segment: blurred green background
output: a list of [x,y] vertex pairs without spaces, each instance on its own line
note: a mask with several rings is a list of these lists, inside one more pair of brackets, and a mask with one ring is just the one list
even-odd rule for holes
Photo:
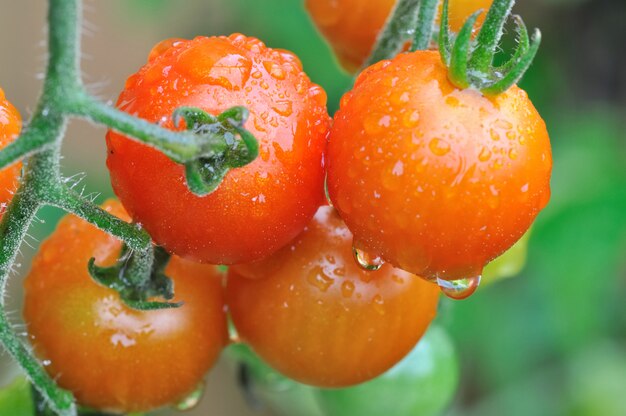
[[[552,201],[538,219],[530,241],[527,266],[518,277],[481,288],[472,298],[461,302],[443,301],[437,323],[451,335],[459,355],[460,385],[452,404],[444,414],[455,416],[527,415],[626,416],[626,69],[626,0],[523,0],[515,8],[530,27],[541,27],[545,38],[538,57],[522,83],[546,121],[553,145],[554,168]],[[85,2],[84,76],[91,89],[106,100],[115,100],[126,77],[141,67],[152,45],[165,38],[240,32],[258,37],[270,45],[297,52],[311,78],[328,90],[330,111],[334,111],[351,78],[339,70],[329,50],[309,21],[300,0],[112,0]],[[25,118],[34,106],[41,83],[38,75],[43,71],[45,2],[40,0],[0,0],[0,85]],[[104,130],[79,121],[71,124],[64,150],[63,170],[68,176],[78,174],[86,193],[99,192],[101,200],[112,194],[105,169]],[[238,388],[234,369],[222,362],[208,377],[207,392],[198,408],[187,414],[231,416],[272,413],[269,409],[249,410]],[[34,246],[52,230],[61,213],[47,208],[38,215],[42,222],[34,225],[28,242]],[[21,278],[14,276],[7,295],[16,325],[20,325]],[[9,382],[18,372],[5,354],[0,357],[0,386]],[[26,272],[33,249],[24,246],[20,272]]]

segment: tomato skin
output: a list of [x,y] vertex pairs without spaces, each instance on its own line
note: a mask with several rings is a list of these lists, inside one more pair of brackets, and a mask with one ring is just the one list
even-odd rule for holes
[[[306,0],[306,7],[313,21],[322,34],[330,43],[342,66],[349,72],[355,72],[365,61],[371,52],[379,32],[381,31],[397,0]],[[487,9],[491,6],[492,0],[449,0],[449,23],[452,31],[458,32],[467,18],[474,12],[480,9]],[[481,25],[484,20],[485,12],[478,19],[477,24]]]
[[330,135],[328,154],[328,188],[331,199],[355,237],[356,246],[381,257],[395,266],[429,279],[439,278],[451,280],[479,275],[484,265],[508,249],[523,235],[550,197],[551,149],[545,125],[524,91],[515,86],[502,94],[489,98],[473,90],[460,90],[450,83],[438,52],[420,51],[401,55],[390,61],[384,61],[365,70],[357,80],[354,90],[344,96]]
[[[21,130],[22,125],[21,116],[17,110],[6,98],[3,90],[0,87],[0,149],[5,147],[17,138]],[[22,166],[20,161],[0,170],[0,204],[9,204],[16,189]],[[0,219],[2,215],[0,212]]]
[[[35,351],[42,360],[49,360],[46,370],[61,386],[73,392],[81,405],[118,412],[132,412],[145,411],[180,399],[193,390],[216,360],[228,340],[221,275],[214,266],[191,263],[173,255],[165,271],[175,281],[176,299],[185,302],[181,308],[142,312],[130,309],[121,302],[117,293],[94,282],[87,272],[87,261],[93,256],[99,265],[113,264],[120,251],[121,242],[76,217],[69,216],[62,220],[53,235],[43,243],[25,283],[25,298],[24,315]],[[128,219],[118,201],[110,201],[104,206],[108,211],[124,219]]]
[[435,315],[439,293],[436,286],[408,273],[385,265],[377,271],[368,272],[359,268],[352,257],[352,235],[331,207],[322,207],[304,232],[291,243],[269,258],[252,266],[230,268],[227,286],[227,300],[233,321],[242,340],[247,343],[268,363],[281,373],[300,382],[317,386],[332,387],[348,386],[373,378],[391,367],[410,351],[422,335]]
[[323,160],[330,120],[326,108],[326,93],[306,76],[297,57],[286,51],[269,49],[257,39],[235,34],[228,37],[200,37],[186,41],[176,40],[157,45],[151,54],[151,61],[129,79],[118,101],[119,109],[172,129],[171,113],[179,106],[195,106],[215,115],[233,106],[246,106],[250,111],[250,117],[245,126],[260,142],[260,156],[249,165],[230,171],[218,188],[210,195],[199,197],[190,192],[184,181],[184,167],[173,162],[159,151],[113,132],[107,134],[108,155],[107,162],[114,190],[132,217],[146,228],[156,242],[177,255],[197,261],[215,264],[233,264],[257,260],[270,254],[289,242],[306,226],[323,200],[324,165]]

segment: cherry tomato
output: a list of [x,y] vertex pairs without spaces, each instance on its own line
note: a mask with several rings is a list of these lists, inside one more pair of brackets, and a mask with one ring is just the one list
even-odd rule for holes
[[247,166],[229,171],[220,186],[212,193],[203,197],[196,196],[187,187],[184,180],[184,166],[175,163],[157,150],[110,131],[107,136],[108,154],[107,162],[114,190],[132,217],[146,228],[156,242],[176,254],[197,261],[218,264],[232,264],[257,260],[270,254],[289,242],[306,226],[323,200],[324,165],[323,157],[330,120],[326,108],[326,93],[306,76],[297,57],[286,51],[269,49],[257,39],[237,34],[227,37],[199,37],[192,40],[169,40],[156,46],[150,56],[150,62],[129,78],[118,102],[119,109],[173,129],[172,112],[180,106],[198,107],[214,115],[234,106],[246,106],[250,111],[250,117],[245,126],[260,142],[260,156]]
[[[13,105],[5,99],[4,91],[0,88],[0,149],[4,148],[11,142],[17,138],[21,130],[21,118],[19,113]],[[14,192],[17,188],[18,179],[20,175],[22,164],[19,162],[0,170],[0,205],[4,206],[9,203]],[[0,212],[4,212],[3,208]]]
[[352,235],[331,207],[322,207],[304,232],[291,243],[272,256],[256,264],[230,268],[227,286],[227,300],[233,321],[242,340],[247,343],[267,362],[284,375],[307,384],[331,387],[352,385],[375,377],[392,366],[408,353],[420,338],[435,315],[439,292],[436,286],[406,272],[384,265],[378,271],[366,271],[358,267],[352,256]]
[[447,333],[439,327],[431,326],[417,345],[406,357],[391,369],[376,379],[350,388],[329,390],[321,389],[316,392],[317,401],[326,416],[342,416],[347,415],[370,416],[390,415],[397,416],[438,416],[450,402],[457,388],[459,376],[458,361],[454,347]]
[[[194,263],[172,256],[165,273],[175,281],[176,299],[185,303],[180,308],[154,311],[135,311],[124,305],[116,292],[98,284],[88,275],[87,261],[94,256],[98,265],[112,264],[120,253],[121,242],[77,217],[69,216],[63,219],[51,237],[43,243],[25,283],[25,300],[24,315],[35,351],[60,386],[73,392],[81,405],[118,412],[132,412],[148,410],[181,399],[198,385],[206,371],[212,366],[228,339],[222,286],[222,276],[215,267]],[[104,206],[108,211],[126,220],[127,216],[117,201],[110,201]]]
[[353,91],[344,96],[330,135],[328,155],[328,188],[331,199],[355,237],[355,245],[373,255],[378,255],[395,266],[429,279],[453,280],[479,277],[484,266],[514,244],[526,231],[550,198],[551,150],[545,124],[524,91],[515,86],[498,96],[488,97],[474,90],[460,90],[450,82],[438,51],[420,51],[401,55],[390,61],[383,61],[365,70],[358,79]]
[[[365,61],[371,52],[377,37],[384,25],[394,5],[397,0],[306,0],[306,6],[314,22],[320,31],[331,44],[342,66],[351,72],[355,72]],[[488,10],[493,0],[449,0],[449,23],[452,31],[458,32],[467,18],[474,12],[482,8]],[[478,19],[479,26],[484,21],[485,12]]]

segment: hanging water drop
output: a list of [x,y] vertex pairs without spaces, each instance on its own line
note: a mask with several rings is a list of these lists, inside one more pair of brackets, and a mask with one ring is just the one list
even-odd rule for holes
[[203,381],[198,384],[198,385],[193,391],[181,400],[174,405],[175,409],[181,411],[191,410],[196,407],[199,403],[204,393],[205,387],[205,382]]
[[362,250],[353,247],[353,255],[356,262],[361,268],[367,271],[375,271],[380,269],[384,263],[384,261],[381,257],[372,255]]
[[478,275],[476,276],[454,280],[444,280],[440,278],[437,278],[437,283],[443,293],[448,297],[452,299],[459,300],[466,299],[475,293],[480,284],[482,276]]
[[329,178],[325,177],[324,184],[324,190],[327,204],[331,207],[335,207],[334,206],[330,197],[329,191],[328,188],[328,179]]

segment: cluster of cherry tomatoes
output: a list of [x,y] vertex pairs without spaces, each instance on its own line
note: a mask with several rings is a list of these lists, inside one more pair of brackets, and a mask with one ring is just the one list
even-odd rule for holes
[[[64,219],[40,249],[26,282],[25,317],[35,350],[60,385],[74,392],[81,405],[116,411],[143,411],[175,401],[191,392],[228,342],[227,315],[231,317],[239,337],[282,374],[308,384],[329,387],[351,386],[378,376],[403,358],[419,340],[434,317],[441,287],[450,297],[465,298],[477,287],[484,266],[512,246],[524,233],[549,199],[550,147],[545,125],[524,92],[516,86],[493,98],[452,84],[438,51],[404,53],[363,70],[332,120],[327,113],[325,91],[310,81],[294,53],[269,48],[256,39],[236,34],[226,37],[199,37],[192,40],[172,39],[160,43],[150,52],[147,64],[129,78],[116,106],[122,110],[173,130],[177,128],[171,116],[178,107],[196,107],[214,115],[234,106],[245,106],[251,113],[245,126],[259,141],[259,157],[248,165],[230,171],[216,190],[205,197],[192,194],[185,181],[185,169],[157,150],[112,131],[107,134],[108,162],[113,187],[121,202],[109,201],[104,207],[116,216],[141,224],[157,243],[173,254],[165,272],[173,281],[181,308],[142,312],[125,307],[115,292],[92,281],[87,270],[87,261],[94,256],[98,265],[111,264],[119,257],[121,242],[74,216]],[[306,1],[313,17],[349,68],[360,66],[394,2],[336,1]],[[1,103],[1,140],[17,135],[20,119],[8,103]],[[474,9],[489,5],[489,1],[451,1],[453,29]],[[2,173],[3,185],[17,179],[18,166]],[[325,180],[331,205],[326,205]],[[227,273],[215,265],[230,265]]]

